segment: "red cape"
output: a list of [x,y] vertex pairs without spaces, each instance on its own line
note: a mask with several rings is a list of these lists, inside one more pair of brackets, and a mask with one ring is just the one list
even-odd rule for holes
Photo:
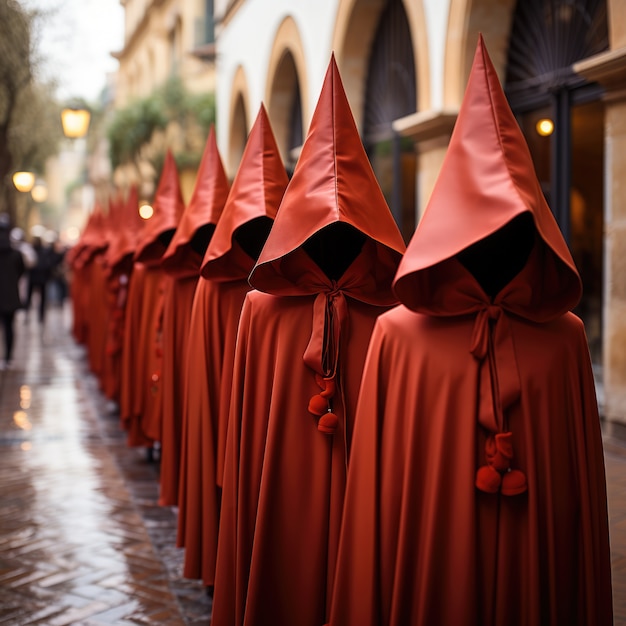
[[[369,348],[357,410],[330,624],[340,626],[453,624],[460,626],[608,625],[612,623],[609,545],[602,441],[591,367],[583,323],[569,311],[580,297],[580,282],[570,255],[535,178],[531,157],[502,91],[481,39],[459,117],[434,192],[398,271],[394,287],[404,305],[379,318]],[[522,263],[491,295],[486,285],[514,260]],[[510,234],[510,244],[484,252],[496,232],[498,238]],[[528,249],[522,254],[516,247],[528,237]],[[475,261],[487,262],[478,270]]]
[[[300,158],[250,282],[258,291],[250,291],[244,303],[237,337],[223,485],[222,508],[212,622],[213,626],[261,624],[319,626],[327,619],[344,494],[347,455],[362,367],[374,320],[395,301],[390,284],[405,246],[381,193],[362,146],[335,63],[332,59]],[[320,409],[314,414],[307,409],[311,401]]]
[[[250,289],[247,279],[256,259],[244,252],[237,240],[242,232],[254,228],[255,249],[260,250],[284,192],[288,180],[265,110],[262,105],[250,133],[239,169],[205,256],[202,271],[209,279],[201,279],[194,298],[188,345],[188,376],[186,382],[184,423],[179,510],[178,545],[185,546],[184,575],[189,578],[201,578],[206,586],[213,585],[214,581],[224,456],[237,325],[244,297]],[[259,220],[265,220],[264,226],[259,228]]]
[[[142,230],[134,256],[135,267],[131,280],[127,316],[133,319],[128,319],[127,328],[137,327],[138,337],[129,337],[126,332],[124,349],[127,353],[132,350],[132,354],[126,354],[127,368],[129,379],[124,381],[132,398],[132,413],[122,413],[122,419],[129,420],[129,445],[141,445],[142,440],[160,441],[162,436],[162,388],[163,346],[162,342],[163,316],[167,278],[160,265],[161,259],[184,211],[184,207],[176,164],[172,155],[168,149],[153,204],[154,213]],[[141,278],[137,281],[135,276],[139,265],[143,265]]]
[[185,385],[187,374],[187,345],[193,301],[203,256],[221,214],[228,195],[229,186],[216,143],[214,129],[210,129],[191,198],[172,239],[161,260],[161,266],[170,277],[165,286],[162,337],[162,417],[161,440],[160,489],[159,503],[163,505],[178,505]]
[[151,446],[154,440],[144,430],[141,419],[145,409],[145,402],[147,394],[152,392],[150,377],[152,373],[148,360],[155,348],[154,336],[155,314],[158,306],[159,292],[159,285],[162,277],[160,269],[135,262],[130,280],[126,310],[122,356],[122,364],[120,402],[120,418],[122,427],[128,432],[128,446]]

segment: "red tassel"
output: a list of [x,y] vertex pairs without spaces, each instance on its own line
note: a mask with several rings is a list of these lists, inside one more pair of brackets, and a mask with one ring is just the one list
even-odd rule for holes
[[334,379],[324,379],[325,386],[324,390],[320,394],[321,396],[327,398],[333,397],[335,393],[336,387]]
[[315,394],[317,395],[312,396],[309,402],[308,409],[311,413],[318,416],[322,415],[328,411],[328,401],[323,397],[319,394]]
[[475,485],[480,490],[487,493],[497,493],[500,487],[502,480],[501,476],[493,467],[486,465],[479,468],[476,473]]
[[339,421],[337,415],[329,411],[322,416],[318,422],[318,430],[324,433],[329,435],[333,435],[338,427]]
[[527,491],[527,481],[524,473],[520,470],[513,469],[503,475],[502,482],[501,491],[503,495],[511,496],[518,495]]

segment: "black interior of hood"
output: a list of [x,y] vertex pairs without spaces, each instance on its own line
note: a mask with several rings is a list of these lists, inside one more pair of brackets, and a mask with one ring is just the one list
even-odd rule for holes
[[175,229],[171,229],[165,231],[159,235],[158,240],[165,248],[167,248],[173,237],[175,233]]
[[235,230],[234,238],[241,247],[253,260],[257,260],[273,224],[273,220],[266,216],[261,216],[245,223]]
[[336,222],[325,227],[306,240],[302,248],[320,268],[330,280],[338,280],[361,252],[367,236],[349,224],[342,222]]
[[535,228],[533,219],[530,213],[523,213],[512,220],[499,230],[458,253],[457,258],[476,279],[487,295],[493,298],[522,270],[526,263],[534,244],[535,234]]
[[191,248],[199,255],[203,257],[209,244],[215,230],[215,224],[206,224],[197,229],[190,243]]

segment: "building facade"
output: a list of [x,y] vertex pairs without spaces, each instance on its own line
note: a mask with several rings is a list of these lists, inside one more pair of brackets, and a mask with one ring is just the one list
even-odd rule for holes
[[[187,91],[193,94],[215,93],[215,49],[213,0],[120,0],[124,10],[124,42],[122,50],[112,53],[119,61],[115,91],[115,108],[119,110],[151,96],[173,78],[177,78]],[[200,132],[190,132],[175,121],[163,132],[155,133],[135,162],[116,167],[113,177],[114,186],[124,190],[132,184],[139,184],[141,199],[149,201],[154,192],[158,173],[154,164],[164,153],[167,146],[176,153],[191,152],[201,155],[206,137],[202,137]],[[186,164],[180,168],[181,185],[185,199],[190,197],[195,181],[195,166]]]
[[119,66],[116,90],[116,107],[123,107],[134,99],[148,96],[171,76],[179,76],[190,92],[214,91],[214,76],[212,60],[214,55],[213,0],[121,0],[124,10],[125,23],[124,46],[122,50],[115,53]]
[[235,174],[249,130],[262,101],[266,106],[287,169],[294,166],[311,117],[331,54],[335,55],[359,130],[382,188],[407,241],[411,236],[438,174],[463,95],[479,32],[483,37],[513,109],[526,136],[547,199],[569,243],[584,283],[584,298],[576,311],[585,321],[607,429],[626,431],[626,184],[626,21],[621,0],[336,0],[215,0],[217,136],[221,153],[230,176]]

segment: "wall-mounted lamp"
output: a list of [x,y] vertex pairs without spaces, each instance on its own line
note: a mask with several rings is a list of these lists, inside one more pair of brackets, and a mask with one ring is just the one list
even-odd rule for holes
[[153,215],[154,214],[154,210],[152,206],[147,203],[143,203],[139,208],[139,213],[141,217],[145,220],[146,220],[150,219]]
[[536,124],[536,130],[539,135],[544,136],[549,136],[553,133],[554,129],[554,123],[551,119],[547,118],[541,118]]
[[34,173],[27,171],[19,171],[14,173],[12,177],[13,183],[17,190],[21,192],[30,192],[35,184],[35,177]]

